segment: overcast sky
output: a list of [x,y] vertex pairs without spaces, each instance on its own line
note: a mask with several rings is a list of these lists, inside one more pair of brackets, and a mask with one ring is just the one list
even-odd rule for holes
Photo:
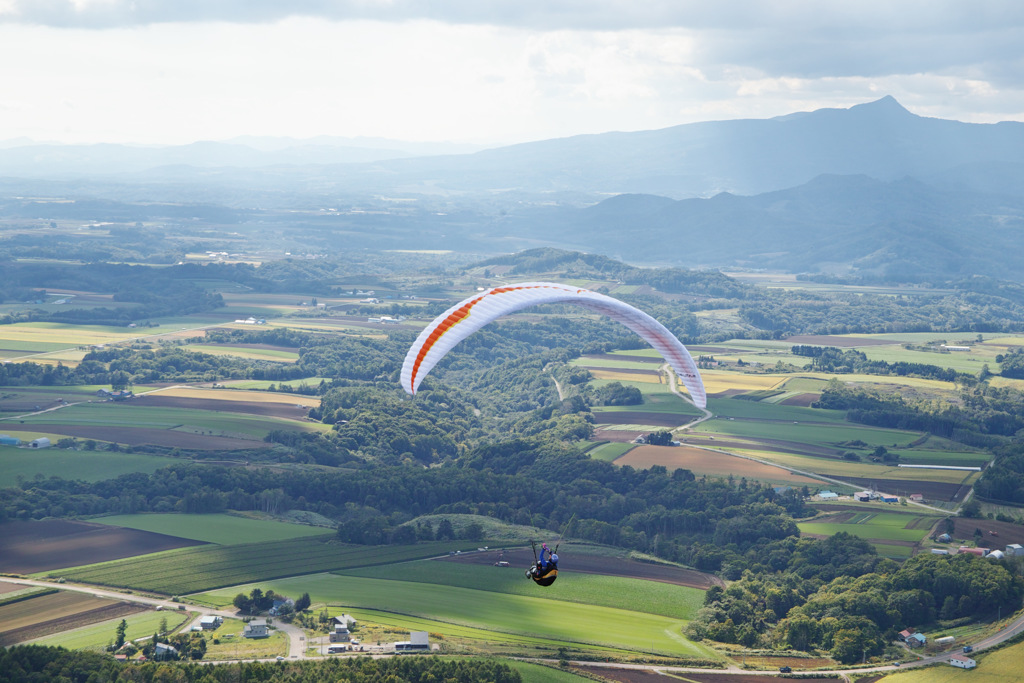
[[613,130],[644,130],[704,120],[767,117],[825,107],[846,107],[891,94],[915,114],[975,122],[1024,120],[1024,2],[1013,0],[205,0],[0,0],[0,140],[24,137],[42,141],[175,144],[248,135],[307,137],[325,135],[499,144]]

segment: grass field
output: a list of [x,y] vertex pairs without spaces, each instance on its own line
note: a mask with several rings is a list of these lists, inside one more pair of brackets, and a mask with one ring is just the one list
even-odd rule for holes
[[579,683],[588,679],[569,672],[547,666],[529,663],[516,660],[508,660],[504,662],[520,673],[523,683]]
[[[282,631],[273,631],[268,638],[246,638],[241,635],[245,626],[244,621],[237,619],[227,618],[215,632],[208,634],[207,643],[207,650],[204,660],[227,660],[265,658],[288,655],[288,637]],[[214,638],[220,642],[214,643]]]
[[818,521],[801,522],[797,525],[801,532],[829,536],[842,531],[869,540],[889,540],[919,542],[925,538],[938,517],[884,512],[858,512],[846,521],[838,522]]
[[587,453],[592,459],[610,462],[615,460],[623,455],[634,447],[634,444],[628,443],[607,442],[590,449]]
[[[681,633],[685,620],[613,608],[554,601],[551,597],[558,584],[534,597],[504,594],[449,586],[406,582],[321,574],[261,583],[259,587],[287,595],[309,592],[314,601],[354,608],[360,607],[406,615],[425,617],[438,621],[487,630],[566,642],[599,645],[670,655],[719,658],[702,645],[687,640]],[[251,586],[237,586],[211,594],[216,598],[230,600],[235,593],[251,591]]]
[[[322,381],[331,382],[330,378],[311,377],[309,378],[277,382],[268,380],[229,380],[222,383],[227,387],[234,390],[267,390],[270,386],[298,388],[304,384],[311,387],[317,387]],[[289,394],[289,396],[301,396],[296,394]]]
[[[115,478],[123,474],[139,472],[148,474],[168,465],[173,461],[157,456],[99,451],[79,451],[58,449],[30,450],[0,445],[0,488],[15,486],[20,478],[28,482],[39,476],[46,478],[56,474],[65,479],[77,479],[92,482]],[[7,433],[2,425],[0,421],[0,433]]]
[[708,403],[709,409],[719,418],[749,419],[794,422],[826,423],[848,425],[845,418],[845,411],[827,410],[803,407],[777,405],[761,402],[732,399],[717,399],[711,398]]
[[[32,644],[51,646],[58,646],[73,650],[89,650],[100,651],[115,640],[115,631],[122,618],[116,618],[88,626],[34,640]],[[173,630],[191,616],[187,613],[175,610],[149,611],[122,617],[127,621],[126,640],[132,640],[147,637],[158,631],[161,621],[166,619],[169,630]]]
[[304,425],[295,421],[265,416],[249,416],[184,408],[162,407],[147,407],[134,402],[104,402],[74,405],[59,410],[23,418],[25,425],[45,430],[46,425],[91,425],[159,429],[170,429],[238,438],[261,439],[272,429],[302,429]]
[[[690,620],[703,603],[705,592],[699,589],[648,580],[592,574],[563,572],[564,576],[544,596],[559,600],[649,613],[679,619]],[[490,566],[430,561],[430,560],[392,565],[376,568],[345,571],[341,575],[452,586],[492,592],[533,597],[538,596],[538,588],[531,582],[526,580],[519,569],[503,569]]]
[[199,352],[217,356],[231,356],[256,360],[263,360],[287,363],[295,363],[298,359],[298,353],[273,349],[267,349],[243,347],[234,347],[227,345],[203,344],[191,344],[183,347],[187,350]]
[[923,435],[918,432],[910,432],[856,425],[851,423],[837,424],[817,424],[804,422],[729,420],[713,419],[700,424],[697,429],[702,432],[752,438],[779,440],[839,448],[841,443],[858,440],[868,443],[872,448],[881,445],[887,447],[908,446]]
[[258,520],[224,514],[135,514],[103,517],[90,520],[99,523],[158,533],[222,545],[234,545],[275,541],[332,534],[331,530],[318,527],[265,520]]
[[447,542],[423,543],[410,546],[351,546],[321,542],[309,537],[282,541],[226,546],[202,546],[175,550],[46,573],[49,576],[102,585],[133,588],[171,595],[194,593],[220,587],[316,572],[349,569],[431,557],[447,553],[455,544]]

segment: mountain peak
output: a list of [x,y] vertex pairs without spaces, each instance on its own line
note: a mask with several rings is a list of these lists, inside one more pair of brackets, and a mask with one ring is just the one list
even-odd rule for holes
[[899,114],[914,115],[904,107],[891,95],[887,95],[877,100],[857,105],[850,108],[850,111],[857,111],[890,114]]

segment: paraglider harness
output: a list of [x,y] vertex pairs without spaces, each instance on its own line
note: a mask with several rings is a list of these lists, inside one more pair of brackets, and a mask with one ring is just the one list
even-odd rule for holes
[[[533,565],[526,572],[526,577],[532,579],[536,584],[546,587],[552,585],[557,578],[558,574],[557,564],[558,560],[557,552],[561,542],[575,517],[574,513],[560,534],[553,551],[546,548],[546,544],[542,545],[541,556],[538,555],[535,541],[531,540],[531,544],[535,558]],[[549,554],[549,560],[544,562],[542,557],[546,549]]]
[[558,573],[557,566],[557,556],[558,544],[553,551],[542,547],[541,554],[546,550],[550,553],[551,559],[546,562],[542,562],[542,556],[538,556],[535,542],[531,540],[531,544],[535,556],[535,560],[531,568],[526,571],[526,576],[532,579],[536,584],[546,587],[552,585],[557,578]]

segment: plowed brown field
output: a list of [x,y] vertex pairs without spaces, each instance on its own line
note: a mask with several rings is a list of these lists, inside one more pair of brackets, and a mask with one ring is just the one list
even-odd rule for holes
[[84,593],[60,592],[32,598],[0,607],[0,646],[5,646],[81,626],[145,610],[143,606],[99,598]]
[[204,544],[200,542],[156,533],[77,521],[49,520],[50,521],[8,522],[0,525],[0,573],[26,574],[129,557],[176,548]]
[[149,394],[139,398],[139,404],[148,407],[163,407],[186,408],[204,410],[212,412],[226,412],[277,417],[289,419],[301,419],[307,415],[309,408],[305,406],[297,408],[296,403],[239,401],[228,401],[209,398],[197,398],[174,396],[165,396],[158,394]]

